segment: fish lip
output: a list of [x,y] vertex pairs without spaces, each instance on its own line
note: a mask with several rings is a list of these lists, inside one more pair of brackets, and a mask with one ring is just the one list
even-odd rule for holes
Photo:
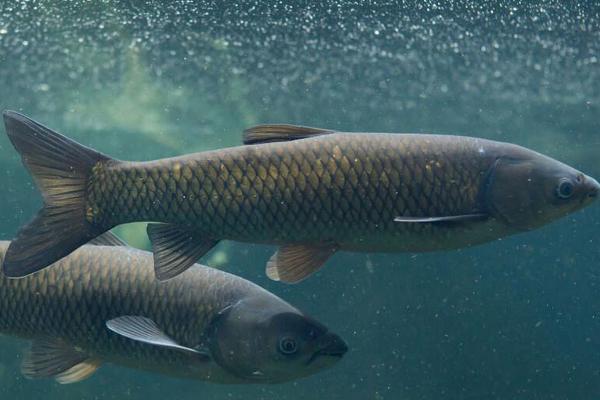
[[315,360],[321,356],[325,356],[337,358],[342,358],[348,350],[347,344],[338,336],[334,334],[327,334],[326,336],[325,345],[314,352],[306,363],[308,365],[315,361]]
[[337,353],[331,352],[326,352],[322,350],[317,350],[319,351],[314,352],[306,363],[306,365],[310,365],[312,363],[318,358],[322,356],[327,356],[341,359],[344,356],[345,352],[335,352]]
[[587,176],[586,177],[586,182],[588,187],[590,188],[588,193],[588,197],[591,198],[595,198],[599,197],[600,193],[600,183],[595,179],[591,177]]
[[319,355],[322,355],[334,357],[340,357],[340,358],[344,356],[347,350],[341,350],[339,351],[332,352],[330,351],[318,351]]

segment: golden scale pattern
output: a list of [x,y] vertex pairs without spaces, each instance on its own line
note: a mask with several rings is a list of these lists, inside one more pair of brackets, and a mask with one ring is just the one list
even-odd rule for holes
[[428,230],[432,226],[393,223],[396,216],[431,216],[465,214],[474,211],[480,186],[490,162],[477,151],[475,139],[442,137],[427,141],[410,136],[378,134],[365,135],[335,134],[300,141],[238,147],[145,163],[128,163],[98,168],[89,187],[89,201],[93,210],[93,222],[103,228],[126,222],[150,220],[192,225],[211,237],[250,241],[294,241],[352,237],[359,231],[368,234],[384,230]]

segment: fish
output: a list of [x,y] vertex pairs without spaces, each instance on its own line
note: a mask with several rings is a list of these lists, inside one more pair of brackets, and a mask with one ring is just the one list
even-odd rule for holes
[[[76,383],[89,377],[102,365],[109,363],[182,378],[229,384],[273,384],[302,378],[335,365],[348,350],[346,342],[323,325],[268,291],[244,279],[217,269],[195,265],[176,278],[163,282],[155,280],[152,253],[126,246],[110,233],[106,233],[58,262],[49,268],[21,279],[0,276],[0,333],[31,340],[31,346],[24,355],[21,370],[27,378],[52,378],[62,384]],[[9,241],[0,241],[0,260],[6,256]]]
[[266,264],[266,274],[272,279],[289,283],[300,282],[319,269],[338,251],[373,252],[421,252],[457,249],[476,245],[521,232],[531,231],[591,204],[598,196],[600,185],[591,177],[555,159],[514,144],[463,136],[419,134],[353,133],[290,125],[260,125],[244,131],[243,145],[147,162],[119,161],[80,144],[14,111],[4,112],[6,131],[44,197],[44,206],[30,223],[21,228],[8,250],[2,269],[9,277],[22,277],[45,267],[116,225],[137,221],[150,221],[147,231],[153,248],[156,277],[164,281],[181,273],[223,239],[279,246]]

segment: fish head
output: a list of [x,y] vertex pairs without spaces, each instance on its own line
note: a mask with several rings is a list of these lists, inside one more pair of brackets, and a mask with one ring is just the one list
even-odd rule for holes
[[580,209],[590,204],[597,199],[600,193],[600,185],[596,180],[569,166],[544,155],[519,147],[515,146],[510,153],[498,158],[492,167],[488,179],[486,197],[487,206],[493,216],[516,230],[521,231],[531,230],[546,224]]
[[339,336],[331,332],[322,324],[304,314],[275,296],[270,295],[248,298],[240,301],[225,310],[215,322],[210,341],[212,354],[216,362],[233,375],[245,381],[260,383],[274,383],[287,381],[310,375],[336,364],[348,350],[347,345]]

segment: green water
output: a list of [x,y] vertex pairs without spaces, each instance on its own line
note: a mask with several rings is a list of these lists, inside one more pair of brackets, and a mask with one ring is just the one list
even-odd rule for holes
[[[596,2],[522,1],[477,2],[473,1],[357,2],[353,1],[297,2],[240,2],[144,1],[1,1],[0,6],[0,107],[20,111],[85,144],[121,159],[146,160],[240,144],[241,130],[256,123],[281,122],[357,131],[456,133],[514,142],[553,156],[597,178],[600,174],[600,7]],[[180,380],[107,365],[85,382],[65,387],[50,381],[27,381],[19,374],[20,355],[27,343],[7,336],[0,339],[0,398],[45,399],[464,399],[592,399],[600,397],[600,262],[597,233],[600,221],[600,206],[596,205],[543,228],[467,250],[426,254],[337,254],[317,276],[292,287],[270,281],[264,275],[263,267],[273,247],[224,242],[202,260],[260,284],[328,325],[348,342],[350,350],[336,367],[297,382],[270,386],[225,386]],[[41,199],[4,134],[0,136],[0,239],[10,239],[41,205]],[[148,247],[143,226],[133,224],[116,230],[133,245]]]

